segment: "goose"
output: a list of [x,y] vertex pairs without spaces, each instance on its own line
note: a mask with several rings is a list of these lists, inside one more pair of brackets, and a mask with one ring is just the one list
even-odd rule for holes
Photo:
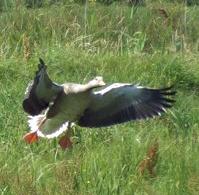
[[172,86],[164,88],[156,89],[149,88],[129,83],[115,83],[107,85],[101,76],[96,77],[85,84],[67,83],[60,85],[51,80],[47,72],[47,66],[41,58],[39,60],[38,69],[35,74],[34,80],[30,82],[25,92],[25,97],[22,104],[24,111],[29,115],[28,123],[31,131],[24,135],[24,140],[30,144],[36,141],[41,137],[50,139],[58,136],[65,132],[64,136],[59,141],[60,146],[64,149],[68,148],[72,146],[72,142],[70,138],[71,134],[70,128],[75,124],[81,127],[93,128],[104,127],[122,123],[133,120],[138,120],[152,118],[166,112],[166,109],[172,107],[175,101],[173,97],[176,92],[174,91]]

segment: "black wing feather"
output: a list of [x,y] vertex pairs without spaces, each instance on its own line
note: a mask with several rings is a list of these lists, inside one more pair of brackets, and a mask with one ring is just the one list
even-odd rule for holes
[[49,106],[49,102],[44,101],[46,100],[40,99],[36,96],[36,89],[39,82],[40,76],[40,74],[39,74],[42,69],[46,69],[46,66],[44,62],[40,57],[39,59],[40,63],[38,65],[38,71],[36,71],[34,80],[30,82],[26,90],[25,97],[22,104],[24,111],[33,116],[36,115],[40,114],[41,112]]
[[[122,95],[120,95],[120,100],[118,101],[113,99],[110,103],[111,106],[102,107],[101,109],[97,110],[96,110],[92,108],[88,108],[78,122],[79,125],[85,127],[101,127],[126,122],[132,120],[137,120],[149,118],[159,115],[164,112],[166,108],[171,108],[175,100],[170,98],[175,95],[176,92],[172,90],[172,86],[167,88],[159,89],[138,88],[135,90],[139,90],[139,95],[135,96],[131,103],[129,105],[119,109],[115,112],[110,112],[110,115],[107,109],[111,109],[114,105],[114,103],[117,108],[117,104],[122,101],[126,101],[126,99],[121,99]],[[114,89],[106,93],[112,93],[112,91],[116,90],[116,89]],[[101,98],[101,102],[103,105],[103,98]],[[118,92],[121,88],[117,88]],[[104,99],[106,98],[105,96]]]

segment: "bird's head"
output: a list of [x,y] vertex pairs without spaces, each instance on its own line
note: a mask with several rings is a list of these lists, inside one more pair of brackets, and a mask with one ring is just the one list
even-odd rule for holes
[[88,84],[92,87],[100,87],[105,85],[107,84],[103,81],[103,77],[99,76],[95,77],[93,80],[89,81],[89,83]]

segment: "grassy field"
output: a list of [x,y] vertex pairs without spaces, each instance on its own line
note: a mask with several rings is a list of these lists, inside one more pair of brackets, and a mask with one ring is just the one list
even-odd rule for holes
[[[199,7],[190,7],[186,8],[180,4],[162,4],[154,3],[148,4],[144,7],[132,8],[125,5],[112,5],[107,7],[99,4],[89,3],[88,7],[74,3],[69,4],[48,6],[38,9],[28,9],[19,5],[4,11],[0,13],[0,154],[0,194],[27,195],[61,194],[100,195],[112,194],[127,195],[199,195],[199,52]],[[59,83],[66,82],[85,82],[97,75],[102,75],[107,83],[118,82],[129,82],[151,87],[162,87],[174,84],[177,91],[176,102],[173,108],[161,117],[145,121],[131,122],[106,128],[91,129],[75,127],[74,130],[78,137],[79,141],[71,150],[64,151],[57,145],[58,140],[50,140],[41,139],[38,143],[31,145],[24,143],[22,136],[28,131],[27,116],[23,111],[21,105],[27,84],[32,79],[37,68],[38,57],[42,57],[48,65],[48,71],[51,77]],[[158,145],[157,152],[152,160],[154,164],[154,174],[150,174],[147,168],[140,172],[141,164],[147,157],[147,151],[151,150],[156,142]]]

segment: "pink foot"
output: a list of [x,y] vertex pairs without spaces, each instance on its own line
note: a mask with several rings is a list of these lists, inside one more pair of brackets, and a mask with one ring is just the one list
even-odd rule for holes
[[65,135],[64,136],[60,138],[59,143],[59,144],[63,150],[67,148],[71,148],[72,146],[72,141],[69,139],[71,138]]
[[26,143],[31,144],[34,142],[38,141],[38,137],[37,132],[30,132],[32,133],[28,133],[24,135],[23,139],[24,139]]

